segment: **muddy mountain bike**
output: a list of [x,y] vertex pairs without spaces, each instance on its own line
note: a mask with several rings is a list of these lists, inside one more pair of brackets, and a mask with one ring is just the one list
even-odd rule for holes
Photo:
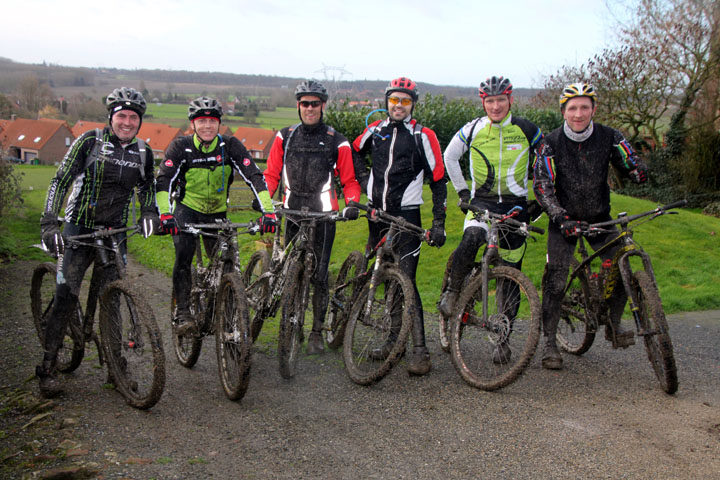
[[[97,250],[84,314],[79,299],[74,312],[68,320],[56,365],[59,372],[68,373],[78,368],[84,356],[85,344],[92,341],[97,345],[100,364],[108,367],[109,380],[123,396],[128,404],[138,409],[148,409],[155,405],[162,396],[165,383],[165,360],[160,331],[151,308],[141,293],[125,275],[124,244],[129,237],[141,231],[138,226],[113,229],[103,229],[90,233],[65,238],[66,248],[78,246],[91,246]],[[31,283],[31,306],[33,318],[40,341],[44,346],[45,327],[54,303],[57,272],[62,271],[63,255],[58,258],[57,266],[52,262],[43,263],[35,268]],[[104,268],[112,264],[116,265],[120,278],[106,285],[101,289]],[[94,331],[94,320],[98,301],[100,306],[99,318],[100,336]]]
[[[464,381],[473,387],[484,390],[496,390],[513,382],[523,373],[533,356],[539,339],[541,327],[541,303],[536,288],[530,279],[518,269],[502,264],[499,243],[502,237],[510,233],[517,234],[530,238],[531,232],[545,234],[543,229],[515,220],[516,210],[512,210],[506,214],[497,214],[472,205],[460,203],[460,208],[466,208],[474,214],[476,220],[487,223],[489,227],[486,247],[480,262],[476,262],[464,281],[451,317],[447,318],[440,313],[440,342],[443,349],[450,351],[453,364]],[[448,284],[453,254],[448,261],[443,282],[443,295]]]
[[295,375],[301,346],[304,339],[303,327],[310,294],[310,285],[317,263],[313,250],[316,228],[319,222],[328,221],[334,222],[347,220],[338,212],[312,212],[306,209],[298,210],[279,208],[275,213],[300,226],[297,233],[285,246],[280,229],[274,237],[272,256],[265,250],[254,252],[244,270],[244,278],[250,310],[252,339],[256,339],[260,332],[265,319],[274,317],[281,306],[282,310],[279,328],[278,351],[280,375],[284,378],[291,378]]
[[[403,356],[413,323],[412,312],[415,307],[415,293],[411,279],[400,269],[394,243],[402,232],[420,237],[423,241],[428,241],[429,235],[428,231],[401,218],[390,215],[381,210],[350,201],[348,205],[365,211],[370,220],[388,223],[390,228],[375,246],[367,246],[365,256],[358,251],[351,252],[341,267],[336,284],[331,296],[325,328],[326,341],[331,348],[343,347],[343,359],[348,376],[357,384],[368,385],[378,381],[388,374]],[[368,267],[368,263],[373,257],[376,261]]]
[[[173,322],[173,341],[175,353],[179,363],[187,368],[193,368],[200,355],[203,337],[215,335],[218,370],[223,391],[229,400],[237,400],[243,397],[248,387],[251,368],[251,348],[250,323],[247,300],[238,257],[237,235],[244,233],[255,234],[260,230],[256,223],[233,223],[225,219],[212,224],[185,224],[180,231],[195,235],[195,261],[191,273],[192,282],[190,304],[190,311],[197,327],[197,332],[178,334],[177,327]],[[200,236],[217,239],[212,252],[208,253],[207,265],[203,259]],[[173,290],[172,301],[172,318],[175,318],[177,299]]]
[[[638,337],[643,339],[652,368],[664,391],[669,394],[676,393],[678,386],[678,378],[671,339],[649,254],[633,239],[633,229],[639,225],[664,215],[679,213],[668,211],[686,205],[686,201],[682,200],[642,213],[629,216],[624,212],[619,214],[617,219],[590,225],[581,232],[577,249],[580,261],[573,259],[569,278],[565,289],[560,320],[556,336],[559,347],[568,353],[580,355],[588,351],[593,343],[599,326],[604,325],[608,328],[611,323],[609,316],[609,302],[617,289],[624,288],[628,299]],[[582,237],[614,232],[617,236],[590,255]],[[613,259],[598,268],[603,253],[614,246],[620,246]],[[634,268],[631,261],[635,257],[640,259],[641,269]],[[614,343],[614,331],[610,331]]]

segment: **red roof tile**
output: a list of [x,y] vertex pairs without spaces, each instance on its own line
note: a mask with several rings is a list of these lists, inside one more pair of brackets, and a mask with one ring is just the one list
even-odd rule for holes
[[53,137],[61,127],[65,126],[70,132],[70,127],[63,120],[47,119],[42,119],[36,120],[20,118],[8,122],[0,135],[0,142],[5,148],[12,147],[38,150],[42,148],[49,139]]
[[264,151],[273,141],[277,132],[273,130],[245,127],[238,127],[233,136],[240,140],[248,150]]

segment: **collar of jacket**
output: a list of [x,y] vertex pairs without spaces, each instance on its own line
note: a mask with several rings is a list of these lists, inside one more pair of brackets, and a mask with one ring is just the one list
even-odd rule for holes
[[209,145],[205,145],[196,134],[193,134],[193,142],[196,148],[203,153],[208,153],[214,151],[218,144],[219,138],[217,135],[214,139]]

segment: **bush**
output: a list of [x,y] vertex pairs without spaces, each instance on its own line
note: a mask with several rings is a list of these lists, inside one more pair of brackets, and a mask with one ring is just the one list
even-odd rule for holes
[[22,205],[23,201],[21,194],[21,189],[20,180],[21,174],[14,169],[11,163],[6,160],[0,160],[0,232],[2,232],[3,221],[13,208]]

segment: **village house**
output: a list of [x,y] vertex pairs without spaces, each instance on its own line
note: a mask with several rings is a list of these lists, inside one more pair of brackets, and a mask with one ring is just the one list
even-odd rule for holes
[[274,129],[272,130],[246,127],[238,127],[233,136],[241,141],[254,159],[266,159],[269,155],[270,149],[277,133]]
[[61,162],[74,137],[70,128],[64,120],[42,119],[36,120],[20,118],[15,118],[5,122],[0,135],[0,144],[5,152],[6,157],[18,159],[25,163],[36,163],[48,165],[55,165]]

